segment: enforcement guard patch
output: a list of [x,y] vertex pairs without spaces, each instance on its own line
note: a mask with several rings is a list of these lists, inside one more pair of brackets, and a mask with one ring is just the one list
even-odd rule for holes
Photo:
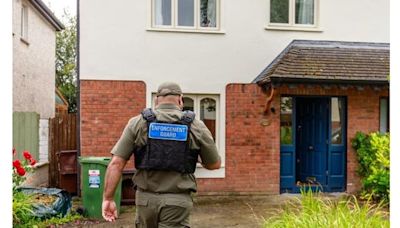
[[188,127],[185,125],[174,124],[160,123],[150,123],[148,137],[154,139],[168,140],[181,141],[186,141],[187,139]]

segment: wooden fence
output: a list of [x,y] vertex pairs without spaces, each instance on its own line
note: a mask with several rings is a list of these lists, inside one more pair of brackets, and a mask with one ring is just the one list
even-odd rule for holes
[[75,180],[77,174],[71,173],[60,173],[60,169],[62,169],[64,165],[69,165],[67,164],[60,164],[60,154],[64,151],[70,151],[77,150],[77,114],[73,113],[74,114],[61,113],[63,114],[56,114],[55,118],[50,119],[49,128],[49,135],[50,139],[49,146],[49,160],[50,164],[49,171],[49,182],[50,186],[55,187],[63,188],[63,182],[65,176],[68,180],[70,186],[71,184],[71,180]]
[[31,153],[36,160],[40,159],[39,158],[39,114],[34,112],[13,112],[13,147],[17,150],[18,154],[18,159],[23,159],[22,151],[27,150]]

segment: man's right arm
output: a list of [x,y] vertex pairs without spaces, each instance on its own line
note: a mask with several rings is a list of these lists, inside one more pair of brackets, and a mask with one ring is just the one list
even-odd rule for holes
[[213,170],[218,169],[221,167],[221,162],[220,158],[217,162],[210,164],[206,164],[202,163],[202,166],[207,169],[209,170]]

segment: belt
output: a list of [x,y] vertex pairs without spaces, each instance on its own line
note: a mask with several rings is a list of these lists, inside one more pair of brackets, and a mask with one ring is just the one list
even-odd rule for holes
[[137,191],[145,193],[155,194],[159,195],[166,194],[170,194],[185,195],[190,195],[191,192],[190,191],[186,192],[158,192],[148,191],[138,187],[137,190]]

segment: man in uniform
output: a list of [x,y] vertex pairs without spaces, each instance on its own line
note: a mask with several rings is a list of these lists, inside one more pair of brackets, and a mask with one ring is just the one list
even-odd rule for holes
[[189,227],[189,217],[193,204],[190,192],[196,192],[196,181],[193,175],[199,156],[203,167],[210,170],[219,169],[221,162],[211,133],[202,121],[194,118],[195,114],[191,112],[182,112],[183,104],[183,96],[179,84],[167,82],[159,86],[155,100],[155,110],[145,109],[141,114],[130,119],[123,132],[121,137],[112,150],[112,159],[107,168],[103,198],[102,213],[105,220],[114,221],[117,217],[116,205],[113,199],[116,187],[119,182],[124,168],[131,155],[134,154],[136,171],[133,180],[137,187],[135,202],[136,206],[136,227],[156,228],[161,227]]

